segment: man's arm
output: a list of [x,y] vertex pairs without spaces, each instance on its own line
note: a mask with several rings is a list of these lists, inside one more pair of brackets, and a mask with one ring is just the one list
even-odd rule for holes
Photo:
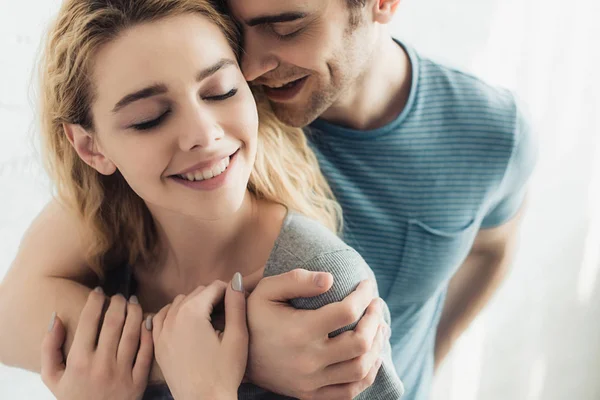
[[450,351],[454,343],[467,328],[488,302],[506,276],[512,261],[516,246],[517,238],[517,232],[521,219],[521,210],[516,217],[498,227],[480,230],[468,256],[450,282],[440,322],[437,329],[435,348],[435,366],[436,370]]
[[[41,345],[53,312],[56,312],[63,322],[66,332],[66,338],[63,348],[66,357],[71,347],[81,311],[85,304],[92,287],[99,283],[97,275],[87,266],[84,256],[85,245],[82,240],[82,227],[77,218],[56,201],[51,201],[34,221],[24,236],[15,260],[0,286],[0,337],[0,363],[36,372],[40,372],[41,354]],[[154,360],[150,381],[162,381],[162,374]]]
[[0,287],[0,335],[0,362],[5,364],[39,372],[42,340],[53,312],[57,312],[65,324],[67,331],[66,349],[70,347],[80,314],[90,291],[84,284],[95,285],[95,275],[84,263],[80,228],[76,219],[56,202],[51,202],[34,221],[24,237],[16,257]]

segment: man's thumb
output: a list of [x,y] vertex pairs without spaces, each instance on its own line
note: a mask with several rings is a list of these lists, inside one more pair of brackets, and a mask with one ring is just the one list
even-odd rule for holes
[[333,277],[330,273],[310,271],[303,269],[296,269],[279,275],[263,278],[255,290],[259,292],[264,297],[272,301],[286,301],[297,298],[304,297],[313,297],[324,293],[330,289],[333,284]]

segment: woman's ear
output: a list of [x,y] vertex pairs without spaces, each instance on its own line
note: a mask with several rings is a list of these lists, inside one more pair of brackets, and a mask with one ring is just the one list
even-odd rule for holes
[[112,175],[117,169],[115,164],[103,154],[102,150],[97,146],[92,135],[79,125],[75,124],[65,124],[63,126],[64,131],[69,141],[81,159],[83,161],[101,174],[106,175]]
[[375,21],[381,24],[388,24],[392,19],[401,0],[376,0],[374,7],[374,13]]

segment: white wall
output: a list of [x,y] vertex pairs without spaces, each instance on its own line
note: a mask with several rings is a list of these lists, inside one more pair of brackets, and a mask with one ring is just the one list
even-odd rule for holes
[[[514,89],[529,105],[540,140],[540,160],[530,188],[529,207],[521,234],[521,246],[511,275],[491,304],[459,342],[438,376],[435,399],[472,399],[589,400],[600,398],[600,323],[597,318],[600,304],[597,275],[600,262],[600,85],[599,27],[594,24],[600,13],[600,3],[596,0],[573,0],[569,2],[554,0],[404,0],[392,28],[393,33],[430,57],[470,71],[493,83]],[[28,97],[31,67],[37,53],[39,38],[48,18],[58,8],[59,0],[0,0],[0,278],[4,275],[16,251],[20,238],[32,219],[48,199],[47,184],[31,145],[33,116]],[[51,398],[37,376],[0,366],[0,399]]]

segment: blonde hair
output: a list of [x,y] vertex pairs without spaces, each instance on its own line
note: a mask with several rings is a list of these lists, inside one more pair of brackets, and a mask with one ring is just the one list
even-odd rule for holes
[[[110,176],[103,176],[82,161],[71,145],[64,131],[63,124],[78,124],[93,133],[93,121],[90,108],[94,100],[94,89],[89,77],[95,54],[101,46],[115,39],[122,31],[138,24],[187,13],[195,13],[206,17],[219,27],[239,57],[239,37],[235,24],[220,10],[218,5],[208,0],[65,0],[61,8],[57,20],[49,33],[41,66],[41,119],[42,141],[45,165],[55,185],[58,198],[75,212],[82,220],[89,236],[87,254],[89,264],[99,276],[103,278],[105,269],[124,264],[149,263],[158,251],[158,238],[152,217],[143,200],[135,194],[118,171]],[[259,129],[256,161],[247,187],[256,197],[278,203],[318,221],[337,233],[341,226],[341,212],[301,129],[284,126],[276,118],[265,99],[256,94],[259,113]]]

